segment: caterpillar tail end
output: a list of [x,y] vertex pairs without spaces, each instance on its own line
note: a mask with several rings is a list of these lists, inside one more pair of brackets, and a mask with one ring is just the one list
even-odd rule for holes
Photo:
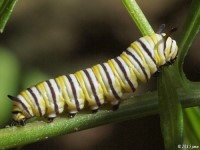
[[14,101],[18,101],[18,98],[10,95],[7,95],[10,100]]

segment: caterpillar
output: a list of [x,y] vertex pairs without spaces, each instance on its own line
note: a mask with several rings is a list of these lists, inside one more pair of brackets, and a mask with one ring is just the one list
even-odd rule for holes
[[129,93],[134,92],[138,85],[138,81],[147,82],[154,73],[158,72],[160,67],[166,64],[173,63],[177,56],[178,51],[178,47],[175,40],[173,40],[169,35],[177,29],[175,28],[171,29],[168,33],[161,33],[163,29],[162,25],[158,32],[150,35],[139,38],[138,40],[134,42],[118,57],[111,59],[104,63],[93,66],[93,67],[81,70],[73,74],[63,75],[56,78],[41,82],[32,87],[26,89],[22,91],[16,96],[7,95],[13,102],[13,108],[12,112],[14,121],[18,124],[23,126],[26,124],[26,120],[34,116],[44,116],[48,118],[49,122],[53,121],[53,119],[64,111],[68,111],[71,118],[79,111],[85,107],[86,103],[92,111],[93,113],[97,112],[100,106],[105,102],[110,103],[114,110],[118,109],[123,93]]

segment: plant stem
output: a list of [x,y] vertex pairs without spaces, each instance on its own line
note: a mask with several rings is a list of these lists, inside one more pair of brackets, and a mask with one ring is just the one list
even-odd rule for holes
[[191,5],[190,10],[184,25],[178,41],[179,51],[179,53],[176,64],[179,72],[182,78],[182,79],[187,80],[184,74],[183,69],[183,65],[184,59],[188,51],[191,46],[191,45],[200,29],[200,0],[193,0]]
[[164,142],[165,148],[165,150],[175,150],[177,149],[177,145],[181,144],[182,146],[183,138],[183,115],[181,103],[178,100],[178,94],[174,83],[176,82],[175,77],[174,79],[172,70],[174,66],[170,66],[172,67],[168,67],[162,68],[162,71],[158,79],[158,97],[160,116],[160,124]]
[[[157,92],[151,92],[139,96],[135,96],[124,101],[122,103],[118,111],[113,112],[107,108],[103,110],[100,110],[97,114],[93,114],[87,113],[82,112],[73,118],[71,119],[67,118],[66,115],[56,118],[54,122],[48,123],[41,121],[35,121],[32,123],[28,123],[25,127],[20,127],[12,126],[14,127],[5,128],[0,130],[0,148],[2,149],[11,148],[35,142],[44,139],[51,137],[65,134],[78,131],[85,129],[92,128],[101,125],[116,122],[132,119],[159,113],[158,110],[158,101]],[[179,99],[184,107],[188,107],[200,105],[200,85],[198,85],[189,87],[192,89],[189,94],[184,92],[181,88],[178,92]]]
[[148,35],[154,33],[154,32],[151,26],[144,15],[142,11],[135,0],[122,0],[122,2],[126,8],[136,25],[139,29],[143,36]]
[[1,4],[0,9],[0,32],[2,33],[9,18],[12,12],[17,1],[18,0],[2,0],[0,3]]

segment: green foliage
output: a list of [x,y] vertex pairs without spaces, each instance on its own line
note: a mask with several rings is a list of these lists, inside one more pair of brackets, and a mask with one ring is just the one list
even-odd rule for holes
[[[195,37],[199,30],[200,14],[200,0],[193,0],[192,5],[185,24],[178,40],[179,50],[179,56],[175,65],[163,69],[158,81],[158,91],[142,94],[143,95],[128,98],[121,106],[119,110],[115,112],[111,112],[109,109],[101,110],[96,114],[90,114],[87,112],[78,115],[72,119],[66,119],[65,116],[58,117],[54,122],[50,124],[43,121],[37,121],[29,123],[24,127],[17,127],[17,126],[6,128],[0,130],[0,148],[4,149],[16,147],[42,140],[51,137],[78,131],[81,130],[95,127],[101,125],[150,115],[160,113],[161,127],[166,150],[171,149],[169,150],[177,149],[178,144],[182,144],[183,134],[183,117],[182,108],[196,106],[200,105],[200,83],[193,83],[187,80],[182,69],[184,58]],[[6,93],[14,93],[18,84],[17,80],[19,71],[19,65],[15,66],[18,62],[11,62],[16,58],[6,58],[11,57],[9,53],[4,55],[0,50],[0,81],[2,79],[0,91],[4,88]],[[188,140],[191,144],[200,141],[200,134],[197,122],[199,125],[199,108],[191,108],[184,111],[185,116],[185,134]],[[122,1],[133,20],[143,35],[147,35],[154,32],[135,0],[122,0]],[[0,1],[0,30],[2,31],[12,11],[16,1],[8,0]],[[36,72],[32,74],[24,80],[35,82],[33,77],[38,75],[38,78],[44,77]],[[4,113],[8,113],[10,106],[5,106],[6,110],[1,109]],[[5,97],[0,97],[2,101]],[[1,73],[5,74],[1,77]],[[15,69],[10,69],[14,66]],[[4,118],[0,121],[6,120]],[[30,84],[29,82],[24,84]],[[0,96],[4,93],[3,91]]]
[[19,73],[19,63],[18,61],[13,54],[6,49],[2,48],[0,48],[0,88],[0,103],[1,101],[0,108],[0,127],[5,127],[10,119],[11,117],[11,101],[6,97],[7,93],[16,93],[17,87],[18,89]]

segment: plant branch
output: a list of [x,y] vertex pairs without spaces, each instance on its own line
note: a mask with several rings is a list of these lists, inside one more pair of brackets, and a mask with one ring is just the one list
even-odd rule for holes
[[18,0],[2,0],[0,3],[0,32],[2,33],[9,18],[12,12],[17,1]]
[[190,48],[192,43],[200,29],[200,0],[193,0],[191,5],[190,10],[184,25],[178,41],[179,50],[179,54],[176,63],[178,70],[182,78],[180,78],[186,80],[186,78],[183,72],[183,65],[184,59],[186,55],[188,52],[189,48]]
[[136,25],[139,29],[143,36],[148,35],[154,33],[153,29],[152,28],[146,18],[142,11],[135,0],[122,0],[122,2],[126,8],[128,12],[132,18]]
[[[67,118],[66,115],[56,118],[54,122],[50,123],[47,123],[43,121],[36,121],[29,123],[24,127],[20,127],[12,126],[14,127],[5,128],[0,130],[0,148],[4,149],[11,148],[23,145],[56,136],[78,131],[85,129],[91,128],[105,124],[127,120],[151,115],[158,113],[158,101],[157,92],[151,92],[139,96],[135,96],[123,101],[118,111],[113,112],[108,108],[102,109],[96,114],[91,114],[86,112],[82,112],[73,118],[71,119]],[[188,107],[200,105],[200,85],[191,86],[191,92],[186,94],[183,89],[179,89],[178,93],[178,97],[184,107]]]

